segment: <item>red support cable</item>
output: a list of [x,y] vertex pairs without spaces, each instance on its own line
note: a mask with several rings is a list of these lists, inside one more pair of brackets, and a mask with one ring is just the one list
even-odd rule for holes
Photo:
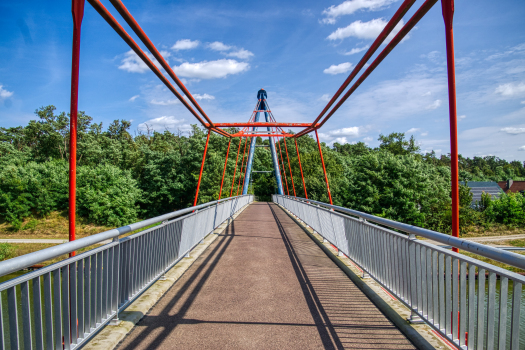
[[[246,172],[247,167],[244,163],[245,152],[244,154],[243,152],[243,160],[241,168],[242,178],[242,182],[244,187],[244,179]],[[239,179],[237,191],[236,195],[238,196],[239,191],[240,187],[241,179],[241,173],[239,176]],[[246,138],[245,146],[244,149],[244,153],[246,150],[246,144],[247,146],[250,142],[250,138]],[[248,146],[248,153],[251,146],[251,144],[249,148]],[[244,166],[244,171],[243,173],[242,166]],[[247,159],[246,159],[247,161],[249,160]]]
[[196,193],[193,206],[196,206],[197,204],[199,191],[202,177],[203,169],[207,152],[209,140],[211,132],[211,129],[208,129],[208,132],[206,142],[201,165],[199,177],[197,187]]
[[311,126],[298,133],[296,137],[299,137],[307,133],[312,131],[316,124],[323,116],[344,91],[364,66],[400,21],[413,4],[414,4],[415,0],[405,0],[378,36],[353,70],[319,115],[314,121]]
[[324,174],[325,179],[330,203],[333,206],[331,193],[330,189],[327,174],[326,170],[323,156],[321,146],[318,135],[317,129],[315,129],[315,132],[321,160]]
[[223,172],[222,177],[220,189],[219,196],[219,201],[221,198],[223,185],[225,173],[227,165],[229,153],[231,142],[231,138],[229,138],[228,146],[226,156]]
[[297,142],[297,138],[294,138],[297,154],[300,170],[302,179],[303,187],[305,195],[305,198],[308,199],[307,192],[305,184],[301,162],[298,146]]
[[277,139],[276,142],[279,148],[281,159],[282,168],[284,176],[285,184],[286,182],[287,195],[289,195],[289,190],[287,180],[285,169],[284,162],[282,154],[282,151],[279,143],[279,139]]
[[[77,127],[78,105],[79,70],[80,41],[81,33],[81,27],[84,11],[85,0],[72,0],[72,12],[74,25],[73,32],[72,68],[71,85],[70,118],[70,144],[69,167],[69,241],[74,241],[76,238],[76,164],[77,142]],[[74,251],[68,255],[71,257],[76,255]]]
[[287,148],[286,138],[283,138],[283,142],[284,144],[287,157],[287,159],[289,167],[290,174],[292,185],[293,192],[295,197],[296,197],[296,193],[294,184],[292,171],[290,162],[288,153]]
[[237,153],[235,166],[232,181],[230,194],[230,198],[232,195],[234,186],[236,171],[238,162],[239,152],[240,154],[240,149],[242,141],[242,138],[239,138],[239,142],[238,149]]
[[[447,66],[449,101],[450,138],[451,150],[451,176],[452,186],[451,190],[452,208],[452,235],[459,238],[459,204],[458,151],[457,128],[456,94],[455,79],[454,45],[453,30],[454,0],[442,0],[442,12],[445,24],[446,36]],[[453,251],[458,252],[458,248],[453,248]]]

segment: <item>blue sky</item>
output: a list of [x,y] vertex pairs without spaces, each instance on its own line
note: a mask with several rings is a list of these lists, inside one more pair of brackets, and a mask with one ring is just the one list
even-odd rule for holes
[[[217,122],[247,121],[255,104],[257,90],[262,87],[268,91],[268,100],[277,121],[310,122],[315,118],[365,52],[360,49],[367,47],[402,2],[394,0],[304,1],[287,2],[279,1],[252,2],[244,1],[129,1],[125,4],[189,89],[210,117]],[[457,0],[454,20],[457,78],[459,150],[465,157],[493,155],[510,160],[525,160],[525,1]],[[444,26],[439,1],[410,34],[385,60],[322,129],[320,135],[326,143],[363,141],[375,147],[380,133],[403,132],[416,137],[424,151],[435,150],[438,154],[449,152],[449,137]],[[69,111],[72,27],[71,10],[68,2],[41,1],[1,2],[0,8],[0,126],[26,125],[38,107],[53,104],[61,111]],[[107,126],[114,119],[132,120],[132,131],[144,129],[146,124],[157,130],[185,130],[196,121],[134,54],[87,2],[82,30],[79,108]],[[139,43],[132,32],[107,0],[104,4]],[[405,22],[424,1],[418,0],[405,18]]]

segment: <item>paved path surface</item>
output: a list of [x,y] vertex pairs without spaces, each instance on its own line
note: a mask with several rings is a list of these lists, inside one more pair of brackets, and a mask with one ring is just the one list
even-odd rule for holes
[[345,349],[415,349],[412,344],[371,302],[351,281],[289,217],[280,208],[273,204],[259,202],[250,205],[207,250],[139,323],[120,345],[118,349]]

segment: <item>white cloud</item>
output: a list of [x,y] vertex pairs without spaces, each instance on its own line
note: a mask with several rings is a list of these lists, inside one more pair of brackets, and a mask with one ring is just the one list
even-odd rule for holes
[[371,137],[366,137],[362,140],[365,142],[369,142],[373,141],[373,138]]
[[[130,50],[123,55],[125,56],[121,61],[121,65],[117,68],[133,73],[143,73],[149,70],[149,68],[144,62],[133,50]],[[160,69],[161,67],[157,60],[150,53],[146,53],[149,59]]]
[[337,18],[341,16],[346,15],[352,14],[359,10],[363,10],[376,11],[380,10],[398,0],[348,0],[338,5],[333,5],[328,8],[324,10],[322,14],[326,16],[322,21],[323,23],[334,24]]
[[238,50],[233,52],[228,53],[225,55],[232,57],[236,57],[240,59],[247,59],[255,55],[251,52],[242,48]]
[[333,75],[345,73],[351,70],[353,66],[351,62],[347,62],[337,65],[332,65],[328,68],[323,71],[323,73]]
[[525,83],[521,82],[522,83],[509,83],[500,85],[495,89],[495,93],[497,93],[503,96],[508,97],[525,94]]
[[216,98],[213,96],[206,93],[202,95],[198,94],[193,94],[193,97],[197,100],[213,100]]
[[525,133],[525,127],[506,127],[501,129],[502,132],[506,132],[508,134],[515,135]]
[[218,51],[227,51],[231,49],[233,47],[231,46],[225,45],[224,43],[217,41],[208,44],[208,46],[211,50]]
[[525,145],[520,147],[519,146],[518,151],[525,151]]
[[13,94],[14,93],[3,88],[3,85],[0,84],[0,100],[6,99],[12,96]]
[[199,46],[200,42],[197,40],[193,41],[189,39],[181,39],[183,40],[178,40],[171,48],[171,49],[179,51],[180,50],[186,50],[193,49]]
[[240,62],[230,59],[219,59],[221,60],[209,61],[204,61],[196,63],[190,63],[186,62],[181,64],[182,65],[172,67],[175,73],[180,76],[189,78],[206,79],[224,78],[225,77],[232,74],[237,74],[246,71],[250,68],[249,64],[245,62]]
[[344,55],[352,55],[366,50],[371,46],[367,45],[366,46],[359,48],[354,48],[349,51],[344,53]]
[[164,100],[158,100],[154,99],[149,102],[154,105],[160,105],[162,106],[173,105],[178,103],[181,102],[175,99],[169,100],[162,101]]
[[459,118],[457,119],[462,120],[466,118],[466,115],[461,115],[457,117]]
[[140,95],[134,95],[136,96],[132,96],[129,100],[130,102],[134,102],[139,96],[140,98]]
[[420,131],[420,128],[411,128],[407,131],[405,132],[408,134],[414,133]]
[[340,137],[336,138],[329,143],[332,145],[335,143],[344,144],[348,143],[348,141],[346,137]]
[[173,116],[161,116],[163,117],[154,118],[147,121],[138,125],[138,130],[141,131],[148,130],[146,129],[155,130],[161,132],[165,130],[169,130],[173,131],[178,129],[182,131],[187,131],[191,130],[191,126],[189,124],[185,123],[185,119],[177,119]]
[[[352,23],[346,27],[342,28],[339,28],[328,36],[327,39],[332,40],[342,40],[349,37],[355,37],[361,39],[375,39],[381,32],[384,28],[388,22],[382,18],[378,18],[367,22],[363,22],[359,20]],[[395,27],[384,42],[388,42],[400,31],[404,24],[402,19]],[[405,39],[408,37],[406,35]]]
[[436,109],[440,107],[442,103],[442,101],[438,99],[439,100],[436,100],[431,104],[426,107],[426,109],[430,109],[431,110]]
[[427,136],[428,134],[428,132],[423,132],[419,135],[423,136]]
[[319,134],[320,138],[325,139],[332,139],[338,137],[358,137],[359,135],[359,127],[355,126],[356,127],[350,127],[332,130],[326,132],[320,133]]
[[324,94],[318,99],[322,101],[329,102],[330,100],[330,95],[328,94]]

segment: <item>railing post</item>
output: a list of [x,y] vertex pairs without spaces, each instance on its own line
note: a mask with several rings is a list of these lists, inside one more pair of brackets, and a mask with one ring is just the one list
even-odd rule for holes
[[[452,188],[451,192],[452,204],[452,235],[459,238],[459,199],[458,152],[457,129],[456,93],[455,78],[454,48],[453,29],[454,0],[441,0],[442,10],[445,26],[446,40],[447,62],[448,88],[449,96],[449,112],[450,134],[450,140],[451,174]],[[453,248],[453,252],[458,252],[458,248]]]
[[198,197],[200,186],[201,181],[202,177],[203,169],[205,162],[206,155],[208,147],[209,140],[211,131],[211,127],[208,131],[206,142],[201,165],[199,177],[197,187],[196,193],[193,206],[195,206],[197,205]]
[[[77,238],[75,234],[76,228],[76,168],[77,134],[78,99],[79,73],[80,42],[81,32],[81,27],[84,11],[85,0],[72,0],[72,12],[74,25],[73,32],[72,68],[71,79],[70,117],[70,137],[69,174],[69,241],[73,241]],[[74,251],[69,254],[70,257],[75,256]]]
[[318,134],[317,129],[315,129],[315,132],[321,160],[324,174],[325,179],[329,198],[330,204],[333,205],[331,193],[330,189],[327,175],[325,165],[321,147]]
[[117,245],[113,248],[115,253],[113,255],[113,264],[112,264],[114,271],[112,271],[113,277],[113,289],[114,287],[112,298],[112,308],[115,307],[116,314],[110,322],[110,325],[119,325],[121,322],[118,317],[119,313],[119,290],[120,284],[119,280],[120,274],[120,244],[119,237],[113,238],[113,242],[117,242]]

